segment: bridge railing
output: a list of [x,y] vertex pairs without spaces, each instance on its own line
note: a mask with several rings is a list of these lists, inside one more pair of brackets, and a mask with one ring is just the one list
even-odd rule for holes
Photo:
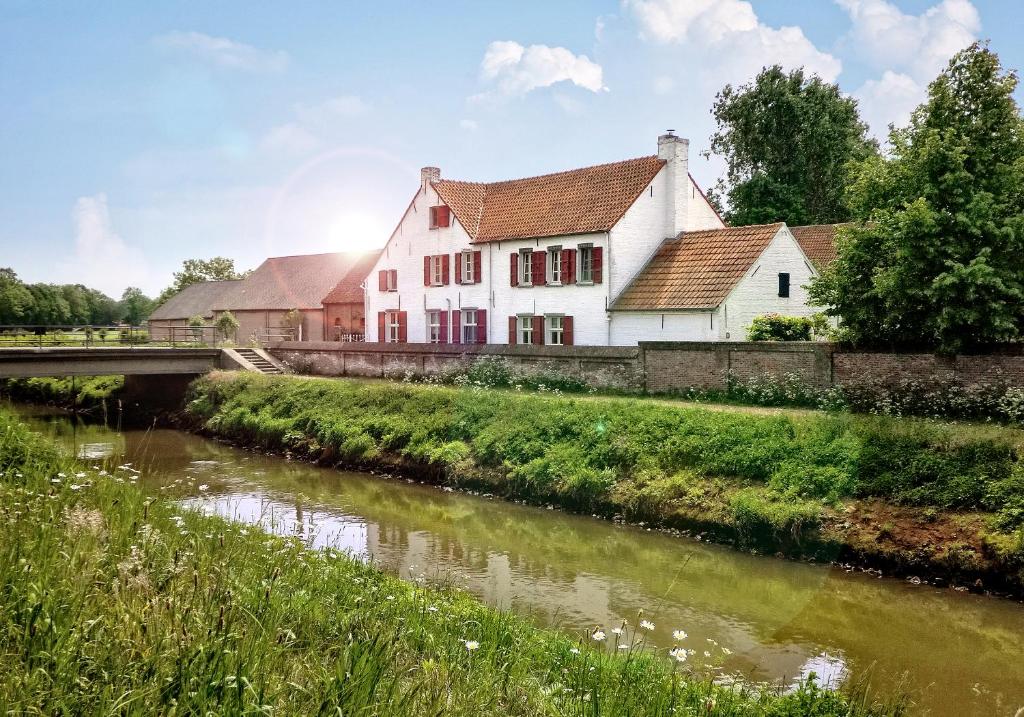
[[149,343],[149,335],[146,327],[123,325],[0,325],[0,348],[9,347],[33,347],[62,346],[92,347],[97,346],[132,346]]
[[86,348],[108,346],[148,346],[217,347],[223,342],[223,338],[216,326],[156,326],[151,329],[143,326],[112,325],[108,326],[86,325],[0,325],[0,348],[11,347],[52,347],[57,346]]

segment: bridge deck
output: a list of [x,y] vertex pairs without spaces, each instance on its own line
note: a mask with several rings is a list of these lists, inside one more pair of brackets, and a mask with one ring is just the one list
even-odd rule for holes
[[0,378],[54,377],[73,376],[119,375],[202,374],[218,367],[222,350],[215,348],[138,347],[48,347],[0,348]]

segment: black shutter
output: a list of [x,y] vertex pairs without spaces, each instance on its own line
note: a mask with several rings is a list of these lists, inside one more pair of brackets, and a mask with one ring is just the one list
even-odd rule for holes
[[790,273],[778,273],[778,297],[790,297]]

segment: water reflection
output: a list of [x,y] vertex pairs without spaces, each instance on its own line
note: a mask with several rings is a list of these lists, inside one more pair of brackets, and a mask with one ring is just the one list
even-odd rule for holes
[[937,715],[1013,715],[1024,701],[1024,609],[1015,603],[846,573],[836,569],[744,555],[730,550],[585,518],[457,494],[399,481],[332,471],[232,449],[221,444],[170,430],[116,433],[98,426],[70,428],[68,420],[49,418],[37,424],[78,452],[90,445],[112,446],[114,461],[133,463],[145,488],[182,499],[183,504],[299,537],[312,546],[333,546],[378,563],[408,579],[424,576],[455,581],[491,603],[531,616],[536,621],[574,631],[615,627],[624,618],[635,624],[638,609],[656,625],[650,639],[662,646],[673,645],[672,630],[683,629],[689,634],[684,644],[696,652],[687,663],[750,679],[791,681],[812,673],[831,684],[868,676],[877,690],[908,689],[919,706]]

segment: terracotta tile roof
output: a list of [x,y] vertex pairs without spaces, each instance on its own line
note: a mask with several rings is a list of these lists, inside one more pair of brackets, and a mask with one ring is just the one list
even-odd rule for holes
[[489,183],[475,183],[451,180],[439,180],[432,183],[440,198],[448,205],[475,243],[518,238],[528,238],[576,234],[608,230],[617,222],[664,165],[664,161],[655,156],[640,158],[535,177]]
[[199,282],[188,286],[168,299],[151,313],[148,319],[158,321],[188,319],[198,315],[207,318],[212,318],[214,305],[218,302],[221,296],[240,282],[233,280],[225,281],[211,281]]
[[276,257],[267,259],[251,274],[222,295],[214,305],[213,309],[235,311],[262,310],[321,309],[323,297],[345,276],[364,255],[360,252],[348,252]]
[[383,250],[379,249],[365,253],[322,300],[322,304],[362,303],[364,298],[364,291],[361,285],[367,277]]
[[789,228],[806,255],[819,268],[824,268],[834,261],[837,255],[835,241],[836,230],[844,224],[834,224],[830,225],[817,225],[795,226]]
[[711,309],[719,305],[765,249],[784,224],[772,224],[725,228],[682,233],[676,238],[665,242],[650,261],[615,301],[612,310]]

